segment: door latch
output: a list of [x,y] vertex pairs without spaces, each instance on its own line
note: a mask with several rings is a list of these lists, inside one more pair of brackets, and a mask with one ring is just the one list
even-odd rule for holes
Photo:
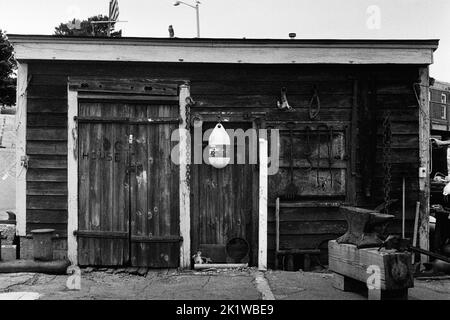
[[130,134],[128,139],[128,143],[131,145],[132,144],[134,139],[133,134]]

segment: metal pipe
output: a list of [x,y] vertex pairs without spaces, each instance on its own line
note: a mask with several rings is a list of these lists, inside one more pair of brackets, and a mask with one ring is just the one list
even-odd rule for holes
[[194,267],[195,270],[215,269],[230,269],[235,268],[233,269],[240,268],[246,268],[248,267],[248,263],[244,263],[240,264],[195,264]]
[[[413,241],[412,245],[413,247],[416,246],[417,243],[418,221],[420,209],[420,203],[418,200],[416,203],[416,207],[414,224],[413,237]],[[415,261],[415,256],[416,255],[412,254],[412,263],[416,262]]]
[[197,27],[197,37],[200,38],[200,25],[199,8],[199,3],[197,0],[196,7],[196,11]]
[[450,258],[444,256],[433,252],[416,247],[413,247],[413,246],[409,248],[410,250],[411,251],[426,255],[445,262],[450,263]]
[[181,4],[183,4],[192,8],[196,10],[196,14],[197,30],[197,38],[200,38],[200,18],[199,9],[200,1],[197,0],[195,6],[182,1],[176,1],[174,4],[174,6],[178,6]]

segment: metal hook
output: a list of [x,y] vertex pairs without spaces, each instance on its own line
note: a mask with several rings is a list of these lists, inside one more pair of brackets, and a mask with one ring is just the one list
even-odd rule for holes
[[277,101],[277,105],[279,109],[284,110],[291,110],[292,108],[289,104],[287,98],[287,88],[285,87],[284,86],[281,90],[281,102],[279,101]]

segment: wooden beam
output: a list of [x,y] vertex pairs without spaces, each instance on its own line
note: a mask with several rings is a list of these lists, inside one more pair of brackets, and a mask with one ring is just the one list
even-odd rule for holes
[[68,39],[52,37],[24,36],[9,35],[9,39],[14,44],[16,60],[41,60],[90,61],[154,62],[197,63],[228,63],[285,64],[431,64],[433,59],[433,52],[437,47],[437,41],[420,41],[408,42],[399,40],[387,42],[379,41],[313,40],[296,41],[264,40],[256,41],[231,39],[208,39],[210,41],[161,39],[91,39],[84,38],[76,39]]
[[247,268],[249,264],[245,263],[241,263],[243,264],[195,264],[194,267],[195,270],[199,270],[216,269],[230,269],[235,268],[233,269],[243,268]]
[[[415,90],[419,91],[419,97],[420,101],[419,106],[419,159],[421,172],[419,172],[419,199],[420,203],[419,226],[419,247],[422,249],[429,250],[429,226],[430,204],[430,150],[430,119],[429,96],[429,67],[421,67],[419,69],[420,85],[415,86]],[[429,258],[425,255],[421,255],[421,262],[427,262]]]
[[394,252],[394,253],[379,251],[378,248],[358,249],[355,245],[347,244],[339,244],[335,241],[330,241],[328,245],[329,263],[329,269],[337,274],[360,281],[379,290],[396,290],[410,288],[414,286],[411,264],[411,254],[408,252]]
[[278,197],[276,198],[275,211],[275,242],[274,263],[274,269],[278,271],[279,263],[278,258],[278,254],[280,250],[280,198]]
[[258,253],[258,268],[261,272],[267,270],[267,219],[268,185],[268,142],[265,138],[260,138],[259,141],[259,209],[259,226],[258,230],[259,234]]
[[68,219],[67,232],[68,258],[73,266],[78,264],[78,248],[77,237],[75,233],[78,229],[78,158],[77,153],[78,147],[77,140],[78,136],[77,123],[75,119],[78,115],[78,95],[77,91],[69,90],[68,88],[68,131],[67,152],[68,192]]
[[191,264],[191,257],[190,246],[191,242],[190,231],[190,170],[191,144],[189,134],[189,123],[188,119],[189,107],[186,100],[190,95],[190,90],[188,85],[181,85],[180,88],[179,98],[180,104],[180,116],[181,120],[179,125],[180,135],[179,149],[180,177],[179,202],[180,200],[180,235],[183,240],[180,249],[180,268],[190,268]]
[[158,237],[152,236],[148,237],[144,236],[132,236],[131,238],[131,242],[134,243],[178,243],[182,242],[182,238],[178,236],[168,236]]
[[18,67],[17,84],[17,107],[15,129],[16,127],[16,221],[17,219],[16,231],[19,236],[26,236],[26,181],[27,167],[23,165],[23,161],[26,157],[26,138],[27,116],[27,97],[28,75],[28,65],[25,63],[19,63]]
[[109,101],[114,100],[112,101],[131,102],[145,102],[149,104],[176,104],[178,101],[178,97],[166,96],[161,96],[139,95],[130,95],[115,93],[117,94],[111,93],[105,94],[93,92],[86,92],[79,96],[79,101],[84,99],[88,100]]

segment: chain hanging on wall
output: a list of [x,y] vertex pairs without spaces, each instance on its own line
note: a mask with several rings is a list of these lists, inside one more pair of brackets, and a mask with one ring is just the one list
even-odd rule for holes
[[390,113],[391,112],[387,111],[384,117],[382,125],[383,127],[383,160],[384,178],[383,182],[384,188],[384,199],[385,207],[384,211],[387,215],[389,212],[389,208],[391,188],[392,177],[391,170],[391,153],[392,133],[391,126]]

